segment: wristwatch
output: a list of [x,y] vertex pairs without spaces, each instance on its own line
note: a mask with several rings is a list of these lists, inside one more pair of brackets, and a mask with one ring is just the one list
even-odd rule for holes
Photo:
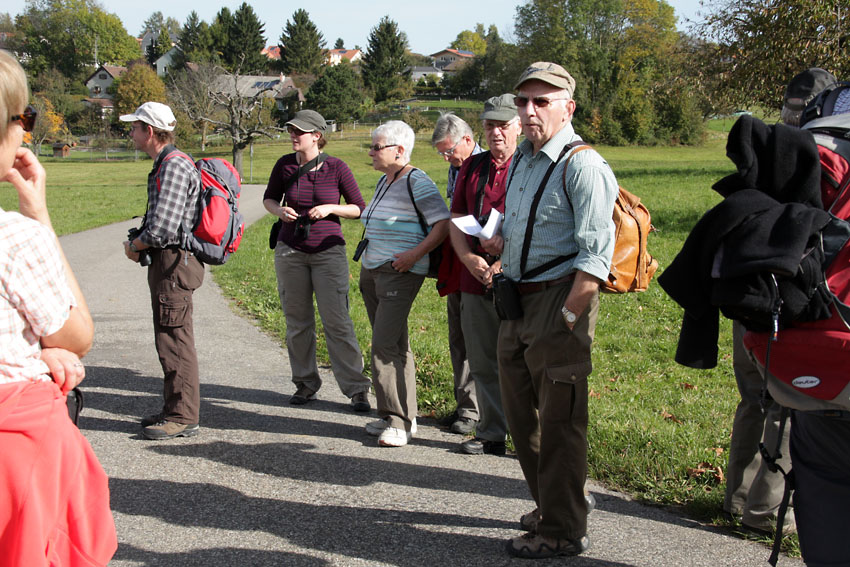
[[139,253],[139,251],[136,247],[133,240],[130,240],[128,246],[131,252],[132,251],[134,253]]
[[561,311],[563,317],[565,321],[568,325],[573,325],[577,320],[577,315],[571,311],[565,306],[562,306]]

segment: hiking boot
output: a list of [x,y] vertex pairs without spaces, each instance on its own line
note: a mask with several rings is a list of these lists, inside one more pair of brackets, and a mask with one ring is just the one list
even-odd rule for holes
[[[387,418],[383,418],[367,423],[365,427],[368,434],[374,436],[380,436],[388,426]],[[411,434],[415,435],[417,432],[417,425],[416,418],[414,418],[411,427]]]
[[142,427],[147,427],[155,424],[163,420],[163,412],[158,412],[160,413],[150,415],[141,419],[140,423]]
[[456,409],[455,411],[448,415],[438,419],[437,422],[438,425],[446,427],[450,427],[458,418],[458,413]]
[[379,437],[378,444],[385,447],[401,447],[406,445],[412,437],[412,433],[399,428],[391,427],[386,427]]
[[454,433],[464,435],[472,433],[474,431],[477,424],[477,421],[470,418],[460,417],[450,426],[450,431]]
[[367,392],[363,391],[357,393],[351,397],[351,408],[356,412],[367,412],[371,410],[371,406],[369,401]]
[[190,437],[199,434],[199,424],[183,424],[166,420],[161,420],[153,425],[142,428],[142,435],[146,438],[152,440],[161,440],[172,439],[178,437]]
[[560,556],[574,556],[586,551],[591,545],[586,535],[577,540],[550,538],[531,532],[508,540],[506,547],[508,553],[513,556],[528,559],[539,559]]
[[462,443],[460,449],[462,453],[473,455],[485,454],[496,455],[506,455],[506,445],[504,441],[491,441],[479,438],[473,438]]
[[302,384],[298,386],[295,392],[291,397],[289,401],[290,405],[304,405],[316,398],[316,392]]
[[[534,510],[521,516],[520,521],[520,528],[529,532],[536,532],[539,524],[542,520],[542,515],[538,507],[534,509]],[[596,508],[596,499],[591,493],[587,492],[585,494],[585,500],[587,505],[588,513],[589,514]]]

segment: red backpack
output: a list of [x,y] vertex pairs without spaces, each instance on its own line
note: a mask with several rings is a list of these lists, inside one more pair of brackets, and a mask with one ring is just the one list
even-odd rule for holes
[[239,212],[238,201],[241,194],[241,186],[239,173],[232,164],[222,158],[202,158],[196,162],[188,155],[178,150],[174,150],[163,158],[163,163],[174,157],[182,157],[191,161],[200,173],[201,187],[197,204],[199,211],[198,221],[194,227],[183,227],[183,237],[181,248],[190,251],[201,261],[207,264],[218,265],[224,264],[232,253],[238,249],[244,232],[244,216]]
[[[773,342],[769,333],[747,332],[744,342],[761,364],[768,366],[772,375],[802,395],[850,408],[850,371],[850,263],[850,245],[840,240],[831,244],[824,236],[823,241],[824,250],[833,248],[834,254],[824,262],[826,283],[832,296],[829,319],[796,323],[792,327],[780,329]],[[818,147],[822,173],[821,190],[824,207],[839,219],[850,222],[850,113],[817,119],[805,124],[804,128],[812,132]]]

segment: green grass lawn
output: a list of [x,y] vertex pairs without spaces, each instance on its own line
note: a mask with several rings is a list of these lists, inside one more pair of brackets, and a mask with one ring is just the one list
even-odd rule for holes
[[[726,320],[721,327],[721,357],[715,370],[699,371],[677,365],[673,360],[682,312],[654,282],[645,294],[603,295],[594,351],[594,371],[590,379],[589,466],[592,477],[649,502],[665,505],[683,505],[703,519],[719,521],[733,412],[739,398],[731,365],[731,327]],[[659,273],[672,261],[690,230],[703,213],[720,200],[710,185],[734,169],[724,154],[724,139],[715,135],[705,147],[640,148],[634,147],[599,147],[624,187],[640,196],[650,210],[657,232],[650,235],[650,250],[660,263]],[[48,159],[49,201],[60,235],[143,214],[145,204],[145,179],[151,160],[109,162]],[[284,322],[278,302],[272,255],[266,241],[273,218],[268,216],[249,228],[240,248],[227,265],[213,269],[216,279],[239,310],[252,316],[262,328],[284,342]],[[442,415],[453,409],[451,369],[448,351],[445,304],[434,289],[433,280],[427,280],[415,303],[409,322],[412,347],[416,357],[420,411],[423,415]],[[367,153],[368,129],[334,134],[325,151],[344,160],[350,166],[368,202],[380,175],[372,169]],[[428,134],[419,135],[411,163],[427,172],[445,192],[447,164],[430,146]],[[364,355],[368,357],[371,332],[358,287],[359,265],[351,262],[351,314]],[[254,182],[264,183],[276,159],[290,148],[280,142],[255,146],[253,160]],[[358,221],[343,221],[349,257],[359,239],[362,226]],[[14,209],[16,201],[9,184],[0,185],[0,207]],[[326,352],[321,334],[319,355],[326,361]],[[251,166],[246,152],[245,175]],[[229,159],[227,149],[216,154]]]

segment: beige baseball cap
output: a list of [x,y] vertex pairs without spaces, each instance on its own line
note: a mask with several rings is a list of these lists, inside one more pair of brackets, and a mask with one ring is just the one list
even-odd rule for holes
[[575,90],[575,80],[562,66],[549,62],[535,62],[528,66],[524,71],[514,87],[517,91],[523,83],[529,80],[539,80],[559,88],[566,89],[572,98]]

